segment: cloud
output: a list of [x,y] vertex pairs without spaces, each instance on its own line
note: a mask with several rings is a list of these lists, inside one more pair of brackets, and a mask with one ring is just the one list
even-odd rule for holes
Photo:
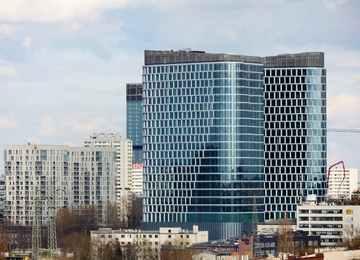
[[11,66],[0,66],[0,76],[14,77],[16,73],[16,72],[15,68]]
[[0,89],[3,90],[8,90],[6,91],[15,90],[24,90],[30,87],[26,86],[28,85],[24,85],[17,83],[4,83],[0,82]]
[[51,137],[55,136],[57,128],[53,119],[50,115],[48,115],[44,117],[37,120],[40,124],[39,130],[38,132],[39,136],[50,137]]
[[39,118],[36,121],[40,124],[38,127],[38,135],[41,137],[45,137],[58,138],[59,134],[72,135],[89,135],[95,132],[118,132],[119,127],[112,122],[107,116],[103,115],[80,114],[72,116],[63,116],[59,113],[56,115],[46,115],[45,117]]
[[0,24],[0,36],[2,35],[9,34],[13,31],[13,27],[7,24]]
[[28,47],[29,47],[33,39],[30,37],[26,37],[22,43],[23,46]]
[[11,112],[10,114],[6,115],[0,114],[0,129],[14,129],[21,128],[21,126],[18,122],[16,117],[15,117],[14,113]]
[[101,1],[95,0],[64,0],[60,1],[56,0],[21,0],[17,1],[7,0],[0,1],[0,20],[10,22],[35,22],[39,23],[56,22],[71,22],[75,20],[96,20],[103,11],[110,9],[124,9],[131,0],[105,0]]
[[349,2],[347,1],[349,0],[323,0],[324,3],[326,8],[333,9],[337,8],[336,7]]
[[340,94],[339,96],[334,98],[330,96],[328,99],[328,107],[327,111],[329,124],[329,128],[359,128],[360,122],[360,117],[359,113],[360,109],[360,97],[356,95]]

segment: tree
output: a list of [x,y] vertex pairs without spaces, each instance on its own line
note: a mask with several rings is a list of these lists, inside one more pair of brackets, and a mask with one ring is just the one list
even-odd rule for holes
[[104,215],[104,219],[103,224],[107,227],[115,229],[117,229],[120,227],[120,223],[117,210],[118,208],[116,204],[117,203],[111,203],[111,202],[107,204],[106,207]]
[[197,253],[196,249],[192,247],[191,239],[183,238],[176,236],[173,240],[169,240],[165,242],[164,248],[161,249],[161,259],[168,260],[166,259],[179,260],[192,260],[192,259]]
[[84,230],[79,233],[75,232],[71,234],[66,237],[66,244],[64,249],[64,253],[73,253],[73,259],[78,260],[89,260],[93,259],[92,249],[92,245],[90,237],[86,232],[85,230]]
[[342,243],[341,245],[349,249],[356,249],[360,247],[360,229],[359,227],[355,227],[352,225],[348,225],[344,227],[343,232]]
[[289,254],[293,254],[294,252],[293,234],[291,229],[291,225],[288,219],[287,214],[285,211],[285,217],[284,219],[280,219],[280,223],[278,231],[277,230],[278,235],[278,239],[277,243],[278,249],[278,253]]
[[79,231],[86,229],[87,230],[93,230],[98,229],[99,225],[98,224],[98,217],[99,213],[97,205],[71,205],[70,209],[70,213],[76,224],[76,229]]
[[3,224],[1,222],[0,227],[0,260],[5,260],[6,258],[5,254],[7,251],[8,244],[7,243],[7,238],[5,232],[3,228]]
[[58,237],[61,237],[66,236],[73,232],[75,228],[75,222],[69,211],[65,208],[59,208],[57,212],[55,217],[56,225],[56,232]]
[[122,197],[120,200],[118,211],[120,223],[121,228],[128,228],[135,229],[140,228],[140,223],[142,219],[142,198],[138,198],[132,199],[129,197]]
[[138,259],[154,260],[158,260],[159,258],[159,247],[151,244],[151,242],[145,238],[142,238],[142,239],[135,241],[135,245]]

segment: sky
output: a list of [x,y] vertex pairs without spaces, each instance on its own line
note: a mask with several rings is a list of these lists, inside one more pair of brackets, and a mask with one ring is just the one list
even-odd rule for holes
[[[152,50],[189,48],[214,53],[233,53],[258,56],[269,56],[286,53],[321,51],[325,53],[325,66],[327,70],[328,128],[360,129],[360,0],[221,0],[17,0],[0,0],[0,145],[25,144],[29,142],[39,144],[66,144],[72,146],[82,146],[83,140],[96,133],[119,133],[126,138],[126,83],[141,83],[144,50]],[[350,133],[328,133],[328,166],[344,160],[346,167],[360,169],[359,151],[360,143],[360,134]],[[0,162],[2,170],[3,161],[1,157]]]

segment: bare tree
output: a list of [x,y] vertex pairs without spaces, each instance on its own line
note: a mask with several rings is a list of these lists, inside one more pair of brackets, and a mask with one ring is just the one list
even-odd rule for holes
[[136,247],[137,257],[138,259],[149,260],[158,260],[160,255],[160,250],[159,246],[157,246],[153,245],[150,241],[145,238],[143,238],[134,241],[134,246]]
[[340,244],[344,247],[346,247],[349,249],[356,249],[360,247],[360,229],[359,227],[355,227],[352,225],[346,225],[343,230],[342,244]]
[[138,198],[132,199],[128,197],[122,197],[119,204],[119,208],[118,215],[119,213],[120,226],[123,228],[129,228],[133,229],[140,228],[140,223],[142,219],[142,198]]
[[75,227],[75,222],[69,211],[65,208],[59,208],[56,214],[55,221],[56,219],[56,233],[58,237],[62,237],[68,235],[74,231]]
[[64,253],[73,253],[73,259],[78,260],[89,260],[93,259],[92,246],[91,240],[89,235],[85,231],[81,231],[82,232],[78,233],[75,232],[67,236],[65,250],[64,248]]
[[98,217],[99,213],[98,206],[96,205],[72,205],[70,208],[70,213],[76,224],[76,229],[79,231],[86,229],[87,230],[93,230],[98,229],[99,225],[98,224]]
[[104,219],[103,224],[107,227],[114,228],[112,229],[117,229],[120,227],[120,223],[117,210],[118,208],[116,204],[117,203],[111,203],[111,202],[107,204],[106,207],[104,215]]
[[165,246],[161,250],[161,259],[183,260],[192,260],[195,255],[197,254],[197,250],[191,246],[191,240],[187,238],[182,238],[178,236],[176,236],[173,240],[169,240],[165,242]]
[[6,253],[8,249],[7,238],[5,232],[3,228],[3,224],[1,222],[0,227],[0,260],[5,260],[6,258],[5,253]]
[[278,231],[278,239],[277,243],[278,249],[278,253],[289,254],[289,253],[293,255],[294,251],[293,232],[292,232],[290,223],[286,212],[284,212],[285,217],[284,219],[280,219],[280,223]]

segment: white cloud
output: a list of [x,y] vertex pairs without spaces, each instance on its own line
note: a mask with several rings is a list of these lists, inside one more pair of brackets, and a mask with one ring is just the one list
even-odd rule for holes
[[323,0],[324,3],[326,8],[333,9],[334,9],[338,6],[343,4],[348,3],[348,0]]
[[2,35],[9,34],[13,31],[13,27],[7,24],[0,24],[0,36]]
[[38,119],[37,122],[41,123],[38,131],[39,136],[49,137],[53,137],[57,134],[56,133],[57,128],[53,119],[50,115]]
[[0,114],[0,129],[14,129],[21,128],[21,126],[18,122],[17,118],[15,117],[14,113],[11,112],[10,114],[6,115],[4,115]]
[[16,72],[15,68],[11,66],[0,66],[0,76],[13,77],[15,76]]
[[46,137],[57,138],[61,135],[77,135],[86,136],[91,134],[95,132],[118,132],[119,126],[115,125],[113,121],[104,115],[100,115],[80,114],[72,116],[63,116],[59,114],[50,116],[49,114],[44,117],[36,119],[40,124],[38,127],[38,135],[41,137]]
[[25,37],[25,38],[22,43],[23,46],[28,47],[29,47],[33,39],[30,37]]
[[130,0],[105,0],[101,1],[97,0],[64,0],[60,1],[56,0],[21,0],[17,1],[7,0],[0,1],[0,20],[10,22],[37,22],[41,23],[52,22],[70,22],[76,20],[95,20],[100,15],[102,11],[110,9],[121,9],[126,7]]
[[8,90],[6,91],[13,90],[24,90],[28,88],[28,86],[17,83],[4,83],[0,82],[0,89],[3,90]]
[[360,117],[359,113],[360,109],[360,97],[355,95],[341,94],[334,98],[330,96],[328,99],[328,107],[327,111],[329,124],[330,122],[329,128],[359,128],[360,122]]

